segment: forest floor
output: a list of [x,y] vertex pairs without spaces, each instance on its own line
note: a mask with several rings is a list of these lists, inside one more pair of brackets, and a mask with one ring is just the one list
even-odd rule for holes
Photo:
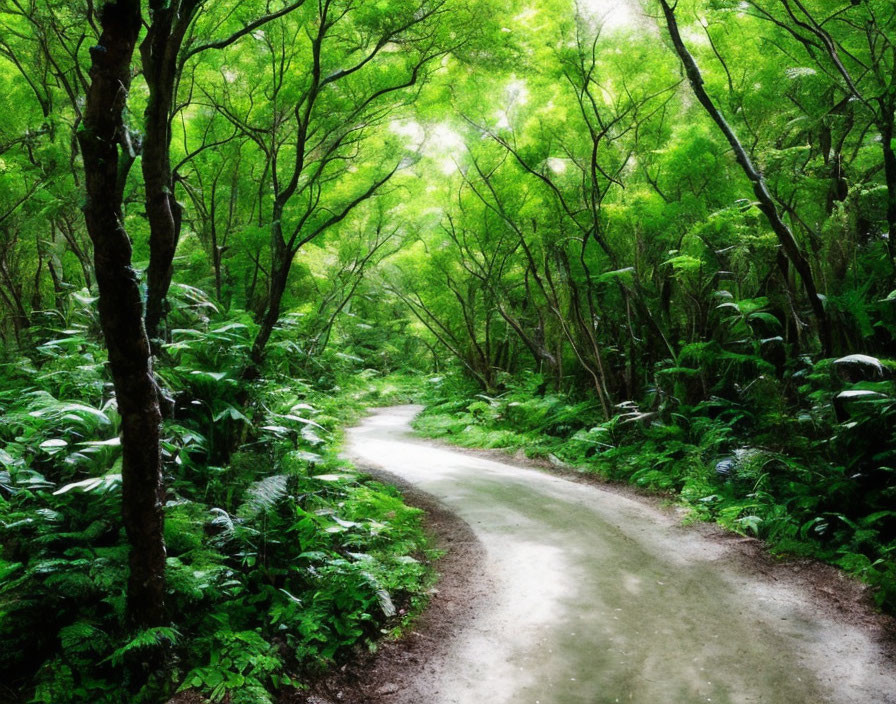
[[439,566],[440,580],[429,608],[402,640],[385,643],[376,655],[357,659],[322,684],[309,703],[471,704],[475,703],[595,704],[609,702],[819,703],[824,702],[896,703],[896,670],[892,620],[874,612],[864,587],[831,568],[811,561],[783,562],[769,557],[758,543],[708,525],[684,526],[677,510],[630,490],[564,472],[544,472],[517,458],[453,448],[415,437],[409,425],[419,406],[380,409],[347,434],[347,453],[359,466],[398,484],[410,503],[427,510],[429,527],[446,554]]

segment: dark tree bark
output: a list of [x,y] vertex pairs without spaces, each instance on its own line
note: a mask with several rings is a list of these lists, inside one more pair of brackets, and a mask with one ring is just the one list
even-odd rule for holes
[[10,270],[6,260],[7,254],[12,252],[15,238],[11,238],[11,244],[5,247],[0,253],[0,295],[10,312],[13,324],[13,330],[17,343],[21,343],[22,333],[30,327],[31,323],[29,314],[24,304],[24,296],[22,284]]
[[894,131],[896,133],[896,125],[894,119],[894,111],[892,105],[886,106],[882,100],[882,116],[879,123],[881,131],[881,143],[883,154],[885,180],[887,188],[887,204],[886,213],[888,225],[888,235],[887,244],[891,265],[896,271],[896,152],[893,148]]
[[59,230],[62,234],[71,251],[77,258],[82,271],[84,286],[89,289],[91,288],[93,279],[92,262],[89,253],[85,252],[79,239],[79,233],[75,225],[75,219],[74,214],[70,217],[66,214],[58,219],[56,223]]
[[140,46],[144,77],[150,92],[145,113],[145,131],[142,160],[147,218],[150,226],[150,261],[147,273],[146,327],[149,338],[154,341],[159,335],[159,327],[166,313],[166,298],[173,276],[173,261],[181,230],[182,210],[175,197],[170,155],[171,135],[170,122],[179,66],[178,61],[185,34],[196,12],[197,4],[194,0],[182,2],[167,2],[163,0],[150,0],[151,21],[146,36]]
[[273,258],[269,292],[263,313],[257,318],[260,326],[252,347],[250,357],[252,369],[249,376],[257,372],[257,368],[263,362],[266,346],[280,317],[283,297],[287,288],[289,273],[294,255],[284,251],[276,254]]
[[130,571],[127,588],[127,612],[132,625],[139,627],[159,626],[166,621],[164,604],[166,551],[163,536],[163,494],[159,440],[161,416],[152,370],[149,342],[144,326],[141,298],[136,274],[131,265],[131,242],[123,224],[121,186],[132,158],[124,117],[131,76],[131,61],[141,27],[140,0],[115,0],[106,4],[101,13],[101,34],[98,44],[91,48],[92,62],[83,123],[78,136],[84,160],[87,196],[84,211],[87,229],[94,246],[95,273],[99,291],[99,310],[122,426],[122,516],[130,547]]
[[660,0],[672,44],[682,63],[695,96],[723,134],[734,152],[736,160],[753,186],[753,191],[761,210],[768,220],[785,254],[794,267],[802,282],[818,325],[819,335],[823,350],[826,354],[830,353],[831,343],[830,327],[822,301],[818,293],[809,263],[790,229],[780,216],[778,209],[762,175],[755,166],[736,135],[705,89],[702,75],[693,57],[686,47],[680,34],[674,9],[666,0]]

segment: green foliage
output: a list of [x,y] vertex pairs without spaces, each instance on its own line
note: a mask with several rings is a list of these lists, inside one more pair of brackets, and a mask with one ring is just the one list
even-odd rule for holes
[[[427,400],[421,431],[473,446],[504,448],[676,495],[699,517],[769,541],[778,551],[818,556],[868,580],[887,609],[895,606],[896,308],[892,150],[896,17],[888,0],[845,3],[834,13],[821,0],[806,0],[790,13],[782,3],[693,0],[678,15],[712,97],[753,158],[807,265],[783,248],[723,137],[682,82],[679,60],[653,30],[602,25],[591,4],[559,0],[407,0],[307,2],[282,15],[286,2],[220,0],[179,16],[185,39],[173,83],[170,184],[182,227],[154,367],[167,407],[162,440],[171,628],[132,633],[123,622],[127,556],[120,518],[121,426],[101,344],[93,255],[81,212],[84,176],[76,139],[96,24],[91,3],[4,3],[0,19],[0,90],[14,108],[0,111],[0,667],[2,686],[32,701],[160,701],[182,686],[220,701],[268,701],[305,674],[396,627],[425,592],[427,554],[416,513],[338,460],[339,429],[368,405]],[[139,277],[154,249],[138,158],[120,186]],[[126,106],[129,140],[147,155],[144,115],[152,76],[136,57]],[[823,300],[824,316],[813,309],[801,280],[808,270]],[[271,327],[264,364],[253,344]],[[148,29],[171,2],[143,17]]]
[[[163,352],[157,371],[173,401],[174,417],[164,421],[163,451],[166,486],[167,601],[174,626],[132,633],[123,621],[128,552],[121,526],[119,421],[96,340],[83,330],[53,331],[52,344],[40,344],[33,355],[4,364],[0,436],[0,666],[8,689],[20,700],[60,704],[83,701],[161,701],[176,690],[196,689],[212,701],[273,702],[279,690],[300,686],[303,678],[399,627],[424,601],[430,578],[430,552],[421,531],[419,512],[404,505],[395,491],[363,478],[337,456],[341,426],[357,418],[367,404],[409,399],[415,393],[413,380],[339,365],[325,370],[325,390],[288,375],[293,368],[275,357],[262,382],[243,381],[253,327],[244,314],[220,315],[198,289],[188,290],[190,302],[177,312],[178,326]],[[136,685],[144,663],[165,662],[143,685]]]

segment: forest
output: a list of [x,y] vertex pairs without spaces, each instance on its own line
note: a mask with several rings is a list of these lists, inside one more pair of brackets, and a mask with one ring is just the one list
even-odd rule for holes
[[498,0],[0,0],[0,516],[0,703],[225,702],[245,704],[293,701],[316,676],[408,629],[432,595],[442,551],[425,529],[426,514],[342,455],[343,432],[373,407],[419,402],[416,433],[467,447],[501,449],[659,494],[699,520],[760,540],[776,555],[831,564],[865,585],[878,610],[896,614],[896,4],[884,0]]

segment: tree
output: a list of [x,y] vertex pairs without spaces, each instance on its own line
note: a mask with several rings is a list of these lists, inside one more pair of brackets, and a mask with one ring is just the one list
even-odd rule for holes
[[150,261],[147,273],[146,327],[151,340],[156,338],[165,312],[165,300],[173,275],[173,262],[182,227],[183,212],[175,193],[177,174],[172,168],[171,148],[172,138],[172,121],[176,113],[188,107],[189,98],[186,104],[174,105],[186,63],[203,52],[224,49],[267,24],[289,14],[303,5],[305,0],[287,3],[278,9],[245,19],[240,28],[220,39],[199,39],[195,31],[195,21],[204,9],[202,0],[149,0],[150,22],[140,48],[143,74],[149,93],[145,114],[142,161],[147,215],[150,226]]
[[142,26],[139,0],[114,0],[104,5],[99,14],[101,30],[98,43],[91,49],[90,83],[78,138],[84,163],[87,197],[84,209],[86,225],[93,245],[96,277],[99,291],[99,312],[122,425],[122,518],[130,545],[127,603],[129,619],[139,628],[165,624],[165,546],[163,532],[163,493],[160,450],[160,406],[152,369],[150,346],[143,321],[143,308],[137,275],[132,267],[130,239],[123,223],[123,191],[134,149],[125,119],[126,105],[132,74],[132,58]]
[[849,3],[831,11],[825,4],[799,0],[785,0],[774,4],[758,0],[750,0],[749,6],[756,16],[782,30],[829,79],[843,97],[838,105],[852,100],[878,129],[886,194],[885,217],[888,230],[887,245],[890,263],[896,279],[896,147],[893,142],[896,137],[896,18],[889,3],[879,0]]
[[736,159],[751,183],[760,208],[768,220],[780,243],[785,254],[796,270],[802,282],[818,325],[822,346],[826,353],[830,351],[832,342],[829,324],[822,300],[819,295],[811,267],[790,228],[781,217],[777,205],[768,189],[765,179],[753,163],[737,136],[705,89],[702,74],[694,59],[683,42],[673,7],[665,0],[660,1],[672,43],[683,65],[690,84],[698,100],[715,123],[733,149]]
[[266,297],[257,314],[260,327],[253,346],[253,361],[258,364],[280,314],[293,260],[297,251],[343,221],[356,207],[377,195],[405,163],[406,155],[386,156],[398,143],[379,130],[397,109],[413,98],[415,89],[437,65],[437,60],[464,45],[470,33],[460,30],[469,7],[454,8],[447,0],[396,0],[372,14],[355,2],[326,0],[259,33],[256,40],[265,48],[259,59],[267,64],[267,86],[255,80],[261,67],[253,71],[252,81],[224,83],[205,91],[212,106],[234,124],[257,149],[270,195],[264,199],[270,225],[270,262]]
[[[0,5],[0,76],[9,105],[16,105],[16,110],[6,110],[0,119],[0,156],[6,164],[5,172],[15,175],[5,187],[11,197],[27,193],[12,217],[3,220],[6,235],[20,244],[20,255],[28,249],[28,272],[17,278],[16,288],[23,289],[22,311],[40,310],[52,284],[52,297],[64,307],[65,294],[73,288],[92,285],[92,268],[88,240],[79,223],[82,219],[79,208],[81,177],[76,135],[82,112],[81,96],[86,88],[86,78],[79,64],[79,50],[94,33],[86,10],[73,3],[49,7],[42,3],[4,0]],[[14,255],[6,267],[15,268]]]

